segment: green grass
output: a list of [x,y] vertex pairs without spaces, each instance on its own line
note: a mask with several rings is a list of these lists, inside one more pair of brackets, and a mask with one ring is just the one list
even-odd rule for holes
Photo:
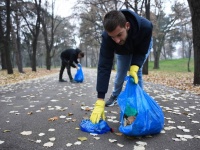
[[[171,72],[169,71],[176,72],[188,72],[188,66],[187,68],[188,63],[188,59],[186,58],[182,59],[178,59],[168,60],[163,60],[159,61],[159,69],[153,69],[154,65],[154,62],[153,61],[149,62],[149,71],[154,71],[152,70],[156,71],[154,70],[159,71],[164,71]],[[192,58],[190,61],[190,66],[189,64],[191,72],[195,71],[194,70],[194,61]]]

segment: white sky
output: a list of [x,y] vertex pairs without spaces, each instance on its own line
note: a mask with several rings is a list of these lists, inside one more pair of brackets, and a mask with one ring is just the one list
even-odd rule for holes
[[71,9],[75,4],[76,0],[55,0],[55,13],[61,16],[62,17],[66,17],[72,14],[72,9]]
[[[55,0],[55,13],[61,16],[62,17],[66,17],[72,14],[72,10],[73,12],[72,7],[75,5],[76,1],[77,0]],[[170,8],[173,3],[174,5],[174,1],[176,0],[167,0],[163,1],[164,3],[164,8],[166,13],[171,11],[171,8]],[[179,0],[177,1],[183,2],[187,3],[185,4],[188,5],[187,0]],[[48,0],[50,1],[52,0]]]

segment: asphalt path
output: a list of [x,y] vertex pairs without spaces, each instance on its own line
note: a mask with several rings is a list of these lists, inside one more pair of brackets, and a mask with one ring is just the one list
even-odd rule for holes
[[[83,83],[75,83],[64,82],[62,83],[58,82],[58,73],[41,78],[35,79],[0,87],[0,150],[40,150],[44,149],[55,150],[116,150],[120,149],[127,150],[198,150],[200,146],[200,96],[189,93],[191,92],[182,91],[164,86],[145,82],[144,88],[147,93],[156,100],[163,110],[165,118],[165,124],[164,128],[160,134],[142,137],[130,137],[119,133],[119,113],[120,111],[118,106],[108,107],[105,108],[107,118],[117,118],[112,121],[106,121],[115,132],[109,132],[105,134],[93,135],[86,132],[82,132],[79,127],[81,120],[90,116],[91,111],[85,110],[84,107],[92,108],[96,100],[96,70],[83,68],[85,79]],[[106,96],[106,100],[110,97],[111,91],[113,87],[113,83],[115,72],[112,71],[109,90]],[[67,76],[65,71],[63,75]],[[76,72],[73,69],[73,74]]]

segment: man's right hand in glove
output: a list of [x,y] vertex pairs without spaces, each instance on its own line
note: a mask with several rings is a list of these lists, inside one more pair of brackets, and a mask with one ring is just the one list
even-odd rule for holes
[[104,121],[105,119],[105,115],[104,111],[105,105],[105,101],[102,99],[98,99],[95,104],[94,109],[90,117],[91,122],[95,124],[99,122],[99,121],[101,117]]

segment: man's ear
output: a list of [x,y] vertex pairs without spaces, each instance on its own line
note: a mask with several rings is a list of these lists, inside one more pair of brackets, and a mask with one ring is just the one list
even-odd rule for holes
[[125,27],[128,31],[130,28],[130,23],[128,22],[126,22]]

